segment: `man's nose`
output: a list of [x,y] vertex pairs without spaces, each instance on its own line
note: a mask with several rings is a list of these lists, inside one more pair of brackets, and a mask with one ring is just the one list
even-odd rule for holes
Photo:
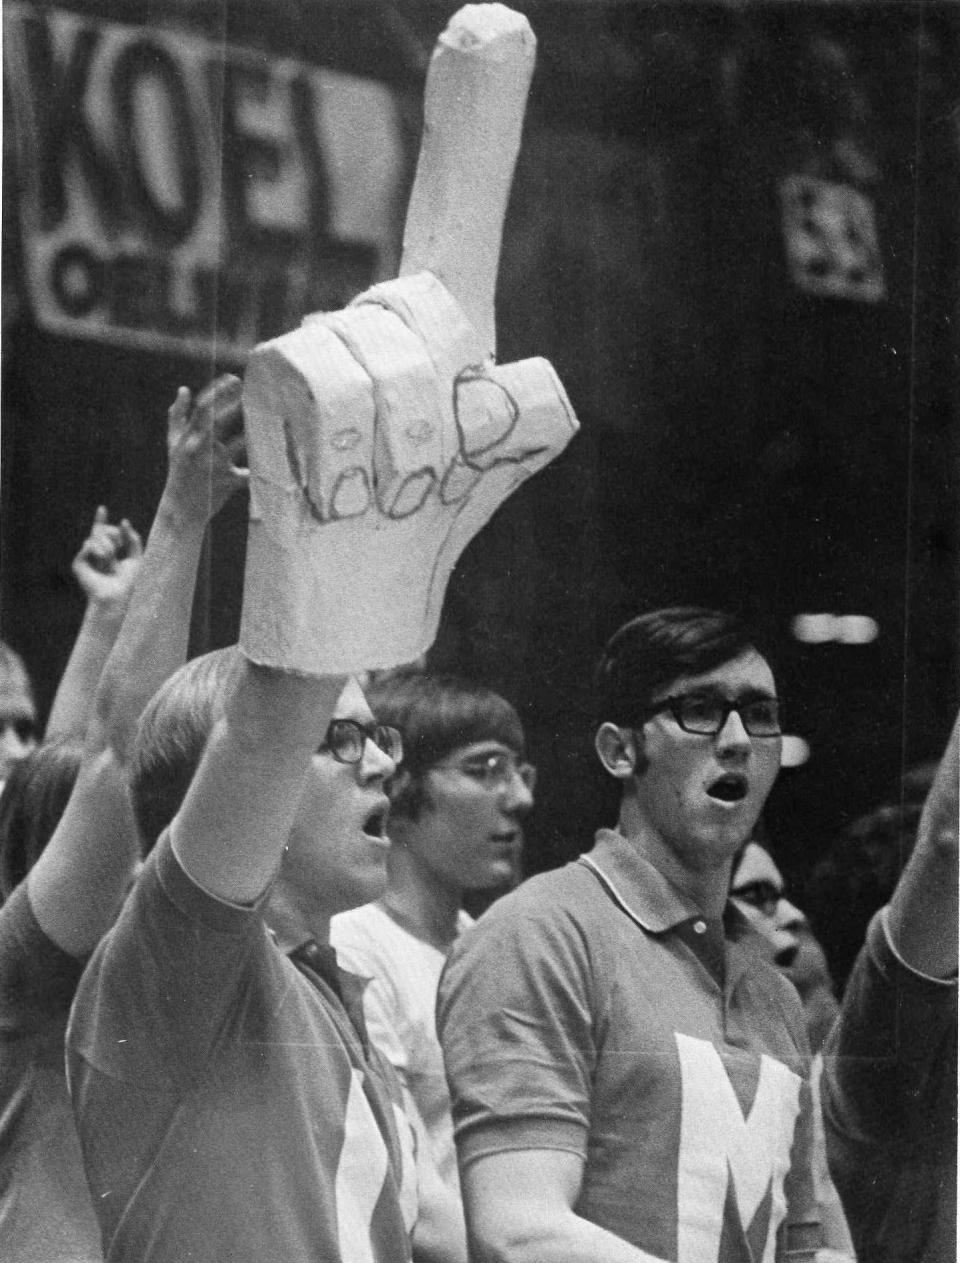
[[781,896],[778,900],[775,912],[775,922],[777,929],[791,932],[795,934],[804,926],[806,919],[803,913],[785,897]]
[[728,714],[725,721],[716,738],[718,751],[745,749],[750,749],[751,739],[745,728],[741,717],[738,711],[732,709]]
[[365,781],[376,779],[386,780],[393,775],[397,768],[397,764],[393,758],[382,749],[369,735],[365,742],[362,756],[359,766],[360,776]]
[[536,776],[535,769],[529,764],[522,764],[512,769],[509,779],[505,784],[502,801],[505,810],[514,815],[525,815],[532,809],[534,801],[533,793]]

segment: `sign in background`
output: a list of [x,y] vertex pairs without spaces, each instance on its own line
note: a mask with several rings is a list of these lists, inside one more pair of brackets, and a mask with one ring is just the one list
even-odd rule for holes
[[396,270],[394,216],[404,172],[395,96],[386,84],[168,29],[111,23],[56,9],[11,4],[4,8],[4,53],[19,171],[18,203],[27,299],[38,325],[57,335],[95,339],[163,355],[188,355],[240,362],[253,345],[297,324],[306,312],[341,307],[362,287]]

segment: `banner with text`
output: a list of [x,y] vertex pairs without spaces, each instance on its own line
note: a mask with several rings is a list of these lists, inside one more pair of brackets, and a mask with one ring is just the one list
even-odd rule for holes
[[135,26],[90,19],[64,10],[9,3],[4,6],[4,63],[18,162],[18,205],[26,293],[37,323],[52,332],[154,351],[241,361],[252,345],[297,325],[306,311],[339,308],[362,288],[395,272],[398,252],[398,198],[404,185],[405,161],[396,100],[386,83],[218,42],[165,25]]

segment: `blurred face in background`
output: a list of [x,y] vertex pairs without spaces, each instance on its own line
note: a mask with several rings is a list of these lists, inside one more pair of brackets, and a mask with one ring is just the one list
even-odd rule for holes
[[22,758],[36,747],[36,713],[28,681],[23,671],[12,666],[5,670],[0,678],[0,781],[5,781],[14,762]]
[[730,895],[732,900],[766,941],[772,961],[782,968],[792,965],[799,947],[799,933],[805,922],[803,914],[785,897],[783,878],[769,853],[755,841],[747,844],[732,877]]
[[731,899],[764,939],[771,959],[796,988],[804,1005],[811,1045],[814,1051],[819,1048],[838,1010],[827,958],[803,913],[785,897],[783,878],[773,859],[763,846],[751,841],[746,846],[733,875],[730,892]]

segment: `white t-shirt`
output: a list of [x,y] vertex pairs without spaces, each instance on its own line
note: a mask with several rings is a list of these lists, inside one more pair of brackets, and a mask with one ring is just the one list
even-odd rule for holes
[[[452,1127],[450,1099],[435,1023],[436,993],[445,958],[441,951],[402,928],[379,905],[372,903],[335,916],[331,923],[331,941],[342,967],[371,981],[364,992],[364,1012],[370,1038],[396,1069],[419,1110],[439,1175],[459,1195],[459,1182]],[[459,913],[458,934],[473,922],[467,913]]]

